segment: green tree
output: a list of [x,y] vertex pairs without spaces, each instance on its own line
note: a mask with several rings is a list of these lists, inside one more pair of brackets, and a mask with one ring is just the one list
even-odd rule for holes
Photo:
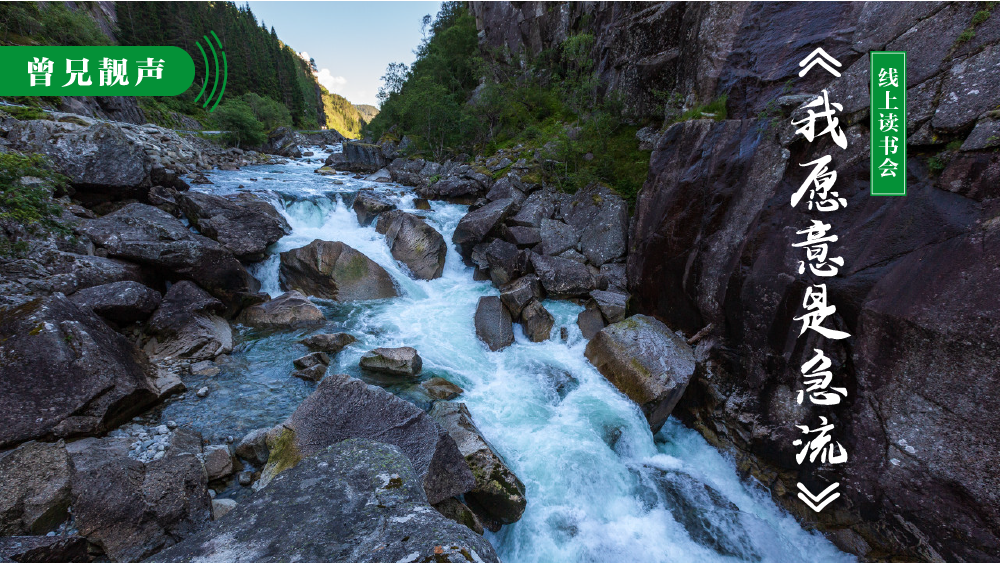
[[250,147],[262,145],[267,139],[267,131],[263,123],[257,119],[250,104],[241,99],[231,97],[220,104],[212,115],[212,121],[217,128],[228,132],[224,136],[227,143],[235,147],[246,146]]

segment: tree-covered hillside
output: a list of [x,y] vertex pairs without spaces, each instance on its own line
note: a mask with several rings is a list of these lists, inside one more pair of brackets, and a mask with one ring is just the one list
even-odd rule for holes
[[[173,45],[195,54],[199,52],[195,43],[200,40],[204,49],[205,37],[211,38],[210,32],[215,31],[222,43],[228,64],[228,78],[224,97],[239,97],[249,92],[281,102],[289,111],[294,125],[304,128],[315,128],[324,123],[321,95],[308,62],[301,59],[294,50],[279,39],[273,27],[268,29],[264,22],[259,22],[248,6],[239,6],[230,2],[120,2],[116,4],[118,20],[118,39],[122,45]],[[195,111],[193,100],[201,88],[201,79],[206,75],[202,58],[195,55],[196,80],[191,89],[179,98],[192,106],[190,113]]]
[[361,129],[366,122],[359,110],[345,98],[335,93],[330,93],[325,87],[320,86],[326,120],[327,129],[334,129],[346,137],[351,138],[359,137]]
[[646,177],[650,153],[640,150],[636,135],[637,128],[623,113],[623,106],[614,91],[604,95],[594,74],[593,35],[580,30],[566,38],[558,48],[545,50],[536,57],[515,56],[508,53],[481,52],[474,18],[464,2],[446,2],[430,27],[430,34],[417,50],[417,59],[410,68],[400,63],[389,64],[379,93],[380,111],[367,128],[365,133],[377,139],[387,134],[396,139],[407,136],[416,150],[438,161],[459,155],[491,155],[499,149],[515,149],[520,153],[536,155],[551,165],[541,171],[545,181],[571,192],[597,181],[607,184],[632,202]]
[[355,107],[359,112],[366,123],[370,123],[379,113],[379,109],[375,106],[370,105],[366,104],[355,104]]

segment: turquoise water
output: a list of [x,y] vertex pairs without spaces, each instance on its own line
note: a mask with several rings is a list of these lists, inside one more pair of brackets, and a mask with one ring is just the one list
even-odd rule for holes
[[[550,341],[532,344],[515,325],[516,344],[492,353],[475,337],[473,317],[478,297],[498,293],[488,282],[475,282],[450,242],[452,234],[466,207],[432,201],[432,212],[413,211],[413,195],[404,187],[353,179],[349,176],[324,177],[313,173],[327,155],[317,148],[314,158],[209,175],[216,185],[197,187],[217,194],[249,189],[276,204],[294,230],[274,246],[272,258],[250,268],[271,296],[279,295],[277,252],[300,247],[316,239],[346,242],[384,267],[399,284],[400,298],[344,305],[316,300],[330,320],[324,329],[263,335],[239,327],[238,346],[217,377],[186,377],[187,388],[210,387],[210,395],[202,400],[189,393],[165,406],[161,418],[194,425],[214,442],[283,421],[316,385],[290,376],[293,360],[307,351],[295,341],[312,332],[348,331],[359,339],[336,357],[329,373],[348,373],[374,384],[385,384],[357,370],[359,356],[376,346],[413,346],[423,359],[422,379],[440,375],[466,390],[457,401],[465,402],[481,430],[527,487],[528,508],[520,521],[488,536],[504,561],[852,561],[853,557],[838,550],[820,534],[803,530],[794,519],[774,505],[766,491],[739,478],[733,462],[711,447],[701,436],[671,419],[654,438],[638,408],[605,381],[583,356],[586,343],[574,322],[581,307],[561,300],[544,302],[556,320]],[[402,208],[424,216],[450,243],[443,276],[433,281],[414,281],[392,258],[381,234],[358,225],[355,214],[346,204],[358,189],[369,186],[387,192]],[[386,388],[426,408],[430,400],[413,387],[396,385]],[[234,485],[225,494],[236,498],[247,494]],[[560,326],[568,329],[568,340],[560,340]]]

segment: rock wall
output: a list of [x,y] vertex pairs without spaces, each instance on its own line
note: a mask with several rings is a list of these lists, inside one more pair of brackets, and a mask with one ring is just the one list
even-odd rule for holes
[[[1000,499],[996,426],[1000,422],[999,303],[1000,225],[996,200],[1000,168],[995,105],[1000,96],[1000,17],[994,14],[975,26],[976,4],[878,3],[712,4],[685,8],[682,51],[705,56],[681,57],[676,82],[686,96],[728,96],[728,121],[695,120],[672,125],[656,141],[647,181],[639,196],[630,241],[628,279],[635,310],[651,314],[690,336],[710,325],[709,336],[698,345],[701,368],[675,413],[720,447],[733,453],[741,468],[765,484],[777,500],[808,524],[815,523],[842,547],[867,559],[996,560],[1000,555]],[[908,51],[908,195],[902,199],[869,196],[867,50]],[[825,87],[844,110],[838,113],[849,144],[844,152],[823,136],[811,144],[793,132],[789,112]],[[830,223],[839,238],[830,251],[847,262],[836,277],[820,280],[796,273],[804,251],[790,246],[813,218]],[[847,209],[824,215],[790,205],[790,198],[813,168],[798,165],[833,154],[837,192],[848,200]],[[813,357],[819,347],[834,361],[834,385],[847,387],[848,397],[839,406],[815,409],[795,403],[795,391],[802,388],[800,366]],[[796,465],[798,424],[816,425],[819,415],[829,416],[850,459],[840,466]],[[843,342],[798,336],[805,286],[825,281],[838,314],[825,323],[853,334]],[[797,483],[841,482],[844,497],[818,515],[795,498]],[[800,80],[797,62],[820,46],[845,65],[841,79],[815,70]],[[962,41],[959,35],[974,25],[974,38]]]

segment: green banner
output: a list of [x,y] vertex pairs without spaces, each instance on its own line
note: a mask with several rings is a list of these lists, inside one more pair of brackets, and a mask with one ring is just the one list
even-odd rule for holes
[[0,48],[0,76],[5,77],[0,83],[0,96],[172,96],[181,94],[192,85],[195,75],[195,67],[191,56],[178,47],[164,46],[138,47],[133,46],[77,47],[49,47],[10,46]]
[[872,196],[906,196],[906,85],[906,52],[870,52],[871,100],[870,110],[871,122],[871,166],[870,179]]

